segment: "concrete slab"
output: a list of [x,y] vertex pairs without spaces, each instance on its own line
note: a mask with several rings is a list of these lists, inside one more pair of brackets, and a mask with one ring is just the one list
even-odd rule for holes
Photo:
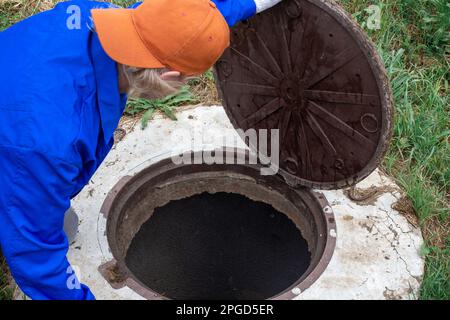
[[[408,223],[407,219],[391,207],[401,196],[401,191],[392,181],[377,170],[357,187],[381,190],[377,195],[360,203],[350,200],[342,190],[323,192],[334,210],[337,222],[337,247],[330,264],[319,280],[304,292],[296,292],[298,299],[413,299],[417,297],[424,270],[424,262],[419,253],[423,240],[419,229]],[[88,284],[98,299],[143,299],[129,288],[115,290],[103,278],[97,270],[100,265],[112,259],[105,234],[106,219],[100,214],[100,208],[108,192],[121,177],[132,174],[161,159],[170,157],[174,150],[185,151],[192,149],[190,135],[204,131],[206,147],[194,146],[194,150],[209,149],[223,146],[223,138],[233,136],[238,138],[232,127],[222,107],[216,107],[200,107],[185,110],[177,114],[179,121],[173,121],[159,116],[151,122],[145,130],[141,130],[139,125],[133,127],[126,123],[122,126],[126,132],[122,140],[118,142],[92,180],[74,200],[73,205],[80,218],[80,226],[76,241],[72,244],[68,255],[83,283]],[[239,147],[245,147],[241,141]]]

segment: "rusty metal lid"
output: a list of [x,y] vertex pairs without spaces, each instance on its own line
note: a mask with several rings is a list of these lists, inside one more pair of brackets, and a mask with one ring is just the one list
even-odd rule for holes
[[226,111],[235,128],[244,129],[279,129],[280,141],[280,173],[291,186],[304,186],[325,189],[337,189],[353,185],[368,176],[378,165],[384,155],[390,139],[392,130],[392,97],[385,70],[373,45],[362,30],[339,6],[328,0],[286,0],[271,9],[237,25],[232,30],[231,45],[217,63],[215,69],[216,82]]

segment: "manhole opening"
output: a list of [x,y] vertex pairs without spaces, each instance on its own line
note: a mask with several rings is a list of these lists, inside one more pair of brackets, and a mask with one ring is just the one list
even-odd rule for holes
[[[319,278],[330,260],[335,246],[336,228],[333,213],[323,196],[305,188],[295,189],[286,184],[283,178],[277,175],[261,176],[261,166],[234,164],[193,165],[189,164],[174,164],[172,159],[164,159],[150,166],[131,177],[125,177],[110,191],[102,209],[107,218],[106,235],[114,260],[100,267],[101,272],[114,288],[129,287],[147,299],[291,299],[306,289]],[[235,160],[242,156],[242,151],[235,151]]]
[[311,261],[311,255],[306,241],[297,227],[287,216],[266,203],[254,201],[240,194],[219,192],[214,194],[204,193],[187,198],[170,202],[166,205],[156,209],[150,219],[145,222],[132,241],[125,258],[126,265],[138,280],[158,293],[172,299],[266,299],[276,295],[292,286],[307,270]]

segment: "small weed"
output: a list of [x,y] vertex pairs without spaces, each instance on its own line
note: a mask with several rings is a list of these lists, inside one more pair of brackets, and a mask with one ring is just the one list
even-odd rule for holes
[[184,105],[195,103],[198,101],[190,91],[188,86],[185,86],[178,92],[161,99],[150,100],[144,99],[129,99],[126,110],[125,109],[125,114],[133,116],[135,115],[142,114],[141,122],[141,126],[143,129],[147,127],[148,122],[153,116],[156,111],[160,111],[168,117],[173,120],[177,120],[174,110],[177,106]]

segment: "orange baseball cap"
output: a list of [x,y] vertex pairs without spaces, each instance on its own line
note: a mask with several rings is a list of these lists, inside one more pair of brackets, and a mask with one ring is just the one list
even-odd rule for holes
[[108,55],[115,61],[125,65],[143,68],[169,68],[180,72],[185,75],[198,75],[209,69],[220,57],[230,43],[229,28],[225,20],[214,3],[208,0],[147,0],[135,9],[108,8],[91,10],[95,28],[103,48]]

